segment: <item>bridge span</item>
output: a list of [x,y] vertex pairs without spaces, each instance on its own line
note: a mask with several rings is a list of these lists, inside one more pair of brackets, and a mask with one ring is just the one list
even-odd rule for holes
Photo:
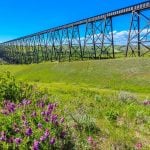
[[[63,61],[68,60],[70,61],[75,59],[79,60],[90,59],[115,58],[116,55],[115,50],[114,40],[113,23],[113,18],[119,16],[125,15],[127,14],[131,14],[130,26],[128,36],[125,52],[125,56],[143,56],[150,52],[150,0],[123,8],[102,14],[74,22],[39,32],[29,35],[8,41],[0,44],[0,56],[11,63],[37,63],[43,61]],[[85,26],[84,37],[81,34],[81,26]],[[144,20],[144,26],[141,26],[141,21]]]

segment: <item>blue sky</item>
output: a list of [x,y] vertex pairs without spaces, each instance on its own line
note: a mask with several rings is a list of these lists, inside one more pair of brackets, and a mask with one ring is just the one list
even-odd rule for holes
[[[141,2],[145,1],[143,0],[73,0],[19,0],[1,0],[0,5],[1,5],[0,12],[0,42],[6,41],[15,38],[36,32],[53,27],[71,22],[96,15],[113,10],[130,5]],[[115,18],[114,28],[117,32],[125,30],[127,30],[129,25],[128,21],[124,21],[131,17],[127,15],[127,16]]]

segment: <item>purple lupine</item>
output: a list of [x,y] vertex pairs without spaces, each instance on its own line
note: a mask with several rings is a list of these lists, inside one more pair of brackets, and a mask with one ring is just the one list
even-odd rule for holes
[[44,135],[47,139],[50,135],[50,132],[47,128],[44,134]]
[[36,117],[37,115],[35,111],[31,114],[31,117]]
[[42,142],[46,140],[50,135],[50,132],[47,128],[43,136],[40,137],[40,141]]
[[53,106],[55,108],[59,105],[56,103],[54,103]]
[[30,105],[31,103],[31,101],[29,100],[24,99],[22,102],[23,105]]
[[39,108],[44,108],[45,105],[43,101],[41,101],[37,103],[37,106],[41,107]]
[[38,128],[42,129],[40,128],[42,128],[42,124],[40,123],[38,123]]
[[19,108],[23,105],[20,103],[18,105],[17,103],[17,108]]
[[66,135],[66,132],[62,131],[60,134],[60,138],[64,139]]
[[22,115],[21,118],[24,122],[26,119],[25,115]]
[[11,137],[6,141],[9,143],[13,143],[14,139],[15,138]]
[[64,123],[64,118],[61,118],[60,123]]
[[43,117],[45,115],[45,111],[42,111],[41,114]]
[[51,111],[49,110],[47,111],[45,111],[45,115],[48,116],[52,115],[51,114]]
[[8,111],[10,112],[8,113],[10,113],[14,112],[16,107],[14,103],[10,102],[8,102],[6,106]]
[[24,99],[22,102],[23,105],[26,105],[27,104],[27,100]]
[[54,106],[53,108],[53,104],[48,104],[47,109],[49,110],[53,110]]
[[16,107],[16,106],[13,102],[7,101],[4,102],[4,107],[2,111],[1,112],[6,115],[10,114],[8,113],[13,113],[15,111]]
[[41,136],[40,139],[41,142],[43,142],[48,138],[45,136]]
[[142,103],[145,105],[150,105],[150,101],[147,100]]
[[24,126],[28,127],[29,125],[28,121],[24,120],[26,121],[23,122]]
[[18,128],[14,128],[14,131],[17,133],[19,133],[20,129]]
[[45,122],[49,122],[49,120],[46,116],[45,121]]
[[87,140],[89,144],[92,144],[93,143],[93,139],[90,135]]
[[5,115],[8,115],[10,113],[6,110],[1,110],[1,113]]
[[57,121],[58,116],[56,115],[52,115],[51,118],[51,122],[54,123]]
[[17,145],[19,145],[22,141],[22,139],[21,138],[17,138],[15,139],[14,140]]
[[4,131],[2,131],[1,134],[0,141],[6,141],[6,135]]
[[33,145],[32,150],[39,150],[40,144],[40,142],[36,140],[35,139]]
[[141,150],[143,146],[142,143],[137,143],[136,145],[136,149]]
[[53,139],[52,137],[49,143],[52,145],[54,145],[56,140],[55,140],[54,136]]
[[32,134],[32,130],[33,129],[30,128],[26,129],[26,134],[27,136],[31,136]]

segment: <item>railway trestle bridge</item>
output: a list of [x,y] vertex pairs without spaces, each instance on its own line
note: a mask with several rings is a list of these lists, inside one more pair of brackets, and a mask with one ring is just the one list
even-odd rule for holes
[[[127,44],[123,46],[124,47],[124,54],[126,57],[133,56],[144,56],[150,52],[150,13],[144,13],[150,11],[150,1],[148,1],[113,11],[71,23],[53,28],[43,31],[22,37],[2,43],[0,45],[0,57],[9,62],[10,63],[28,64],[31,63],[38,63],[42,61],[62,61],[69,60],[67,61],[76,60],[93,59],[114,58],[116,57],[114,40],[113,23],[113,18],[117,16],[123,16],[121,15],[131,14],[130,27],[128,35]],[[85,27],[84,34],[81,29],[81,25]],[[140,25],[142,20],[144,20],[144,25]]]

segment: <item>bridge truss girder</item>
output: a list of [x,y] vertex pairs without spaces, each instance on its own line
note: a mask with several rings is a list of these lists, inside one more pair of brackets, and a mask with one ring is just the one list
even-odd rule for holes
[[[147,16],[142,12],[150,9],[150,2],[147,1],[142,3],[131,6],[114,11],[103,14],[93,17],[85,19],[72,23],[47,30],[40,32],[27,36],[6,42],[0,44],[0,57],[2,57],[11,63],[27,63],[25,64],[34,63],[38,63],[42,61],[62,61],[69,60],[69,61],[73,60],[96,59],[111,58],[115,58],[113,24],[113,17],[130,13],[132,13],[132,17],[131,22],[128,39],[126,51],[126,56],[143,56],[149,52],[150,52],[150,16]],[[145,26],[141,26],[141,20],[145,20]],[[81,26],[85,26],[85,31],[81,30]],[[144,48],[144,51],[140,50]]]

